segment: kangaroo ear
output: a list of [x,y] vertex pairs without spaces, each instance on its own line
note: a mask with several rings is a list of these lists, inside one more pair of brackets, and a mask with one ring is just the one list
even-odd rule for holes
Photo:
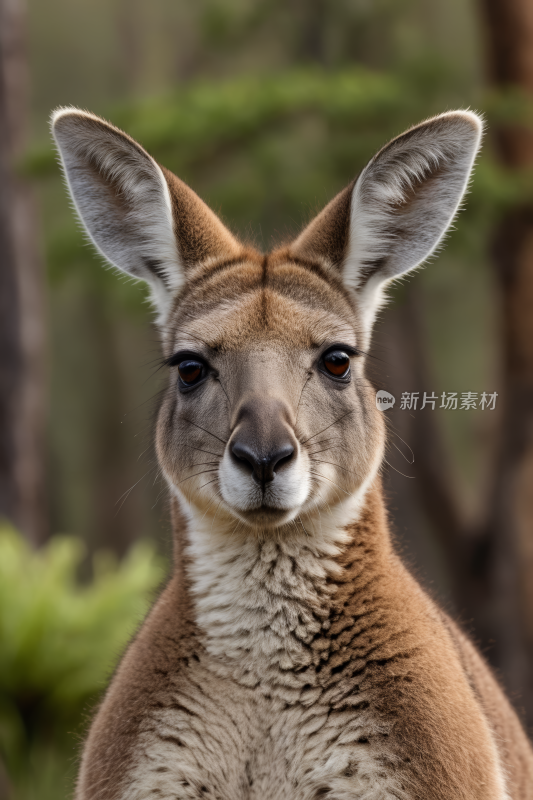
[[153,301],[159,313],[158,323],[164,326],[173,299],[194,268],[214,261],[237,258],[242,251],[242,247],[214,214],[187,185],[156,163],[141,146],[124,133],[98,117],[75,108],[58,109],[52,116],[52,130],[59,152],[68,187],[81,221],[95,247],[112,265],[137,278],[145,280],[150,285]]
[[355,181],[334,198],[293,243],[290,249],[295,257],[319,261],[327,268],[342,276],[344,283],[356,292],[361,311],[364,333],[368,343],[376,313],[384,301],[384,288],[386,284],[418,266],[436,250],[453,220],[465,192],[481,140],[483,122],[474,112],[456,111],[443,114],[419,124],[393,140],[377,153]]

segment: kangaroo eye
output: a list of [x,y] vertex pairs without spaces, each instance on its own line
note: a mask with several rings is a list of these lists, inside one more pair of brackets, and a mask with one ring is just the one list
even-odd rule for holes
[[184,385],[189,386],[193,385],[195,383],[203,376],[204,366],[201,362],[195,360],[187,359],[180,362],[178,366],[178,372],[180,379]]
[[335,350],[325,354],[323,358],[323,364],[326,371],[335,378],[344,378],[348,376],[350,369],[350,359],[347,353]]

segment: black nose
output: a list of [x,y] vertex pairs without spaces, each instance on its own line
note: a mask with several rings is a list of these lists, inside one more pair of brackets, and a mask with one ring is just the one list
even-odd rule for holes
[[252,477],[259,485],[263,486],[273,480],[277,469],[292,459],[295,451],[293,445],[289,442],[283,444],[278,446],[272,451],[267,454],[260,454],[255,451],[253,447],[244,441],[238,439],[231,445],[231,452],[234,458],[239,462],[246,465],[251,468]]

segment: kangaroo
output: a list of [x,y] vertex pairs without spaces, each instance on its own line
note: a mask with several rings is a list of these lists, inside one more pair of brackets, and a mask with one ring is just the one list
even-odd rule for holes
[[239,242],[196,194],[123,132],[90,113],[66,107],[53,114],[53,129],[71,198],[91,240],[108,262],[150,286],[169,378],[156,424],[155,447],[171,498],[175,551],[172,576],[124,655],[93,722],[82,754],[76,800],[516,800],[533,799],[533,753],[522,727],[491,672],[469,640],[423,591],[392,548],[380,477],[385,441],[384,413],[376,407],[375,392],[364,371],[375,313],[384,305],[386,285],[423,263],[441,242],[461,203],[481,140],[482,120],[470,111],[450,111],[421,123],[389,142],[291,243],[265,256]]

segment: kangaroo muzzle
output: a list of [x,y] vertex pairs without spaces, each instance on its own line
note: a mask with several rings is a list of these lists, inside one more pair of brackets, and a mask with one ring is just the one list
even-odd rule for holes
[[266,514],[278,518],[296,515],[309,494],[308,472],[304,464],[305,459],[292,427],[289,407],[283,400],[254,393],[243,401],[237,412],[235,425],[227,445],[220,469],[220,483],[222,496],[237,514],[244,512],[245,516],[260,514],[262,519]]
[[229,451],[234,462],[238,468],[247,472],[262,490],[273,481],[277,473],[284,469],[295,457],[298,447],[297,441],[287,421],[288,411],[281,400],[273,398],[265,398],[255,396],[244,403],[238,414],[238,421],[229,443]]

